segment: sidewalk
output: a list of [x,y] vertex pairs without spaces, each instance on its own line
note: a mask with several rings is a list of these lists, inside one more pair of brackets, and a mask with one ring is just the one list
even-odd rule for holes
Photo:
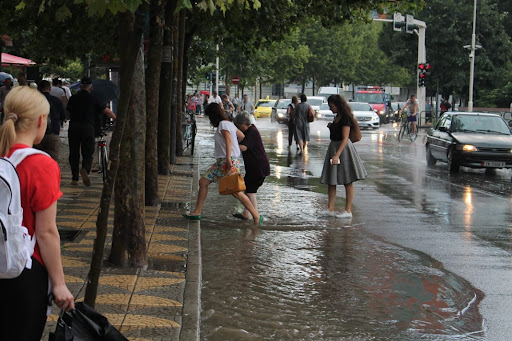
[[[122,332],[128,339],[136,341],[151,340],[199,340],[199,326],[201,271],[199,223],[183,219],[181,214],[190,203],[193,186],[197,186],[197,165],[187,149],[186,156],[177,158],[177,163],[171,166],[171,174],[167,176],[159,176],[159,187],[162,203],[160,207],[146,207],[146,238],[148,254],[148,269],[116,268],[104,263],[100,280],[96,302],[96,309],[106,316],[112,324]],[[83,300],[90,263],[96,226],[96,220],[102,188],[101,175],[91,173],[91,187],[85,187],[80,180],[79,186],[70,186],[71,176],[67,160],[69,151],[65,132],[61,135],[62,147],[60,164],[62,174],[61,189],[64,194],[58,203],[57,223],[61,236],[62,257],[66,283],[78,302]],[[42,340],[48,340],[49,331],[54,331],[59,311],[54,305],[52,313],[49,317]],[[113,225],[113,206],[111,208],[105,258],[109,256]]]

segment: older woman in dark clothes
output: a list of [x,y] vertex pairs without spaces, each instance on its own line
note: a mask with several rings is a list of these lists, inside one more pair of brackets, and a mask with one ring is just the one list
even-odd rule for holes
[[[260,133],[256,127],[252,124],[250,115],[246,112],[243,112],[235,117],[234,122],[237,127],[244,133],[245,137],[240,143],[240,149],[242,152],[246,173],[244,178],[246,186],[246,193],[255,209],[258,210],[256,195],[258,189],[263,183],[266,176],[270,175],[270,165],[269,160],[264,148]],[[250,217],[250,212],[245,208],[242,213],[237,213],[233,216],[243,220],[248,220]]]

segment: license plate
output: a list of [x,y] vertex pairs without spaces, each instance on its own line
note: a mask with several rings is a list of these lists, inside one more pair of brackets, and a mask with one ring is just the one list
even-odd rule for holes
[[502,168],[506,166],[505,162],[488,161],[484,161],[483,163],[482,161],[482,166],[485,167],[491,167]]

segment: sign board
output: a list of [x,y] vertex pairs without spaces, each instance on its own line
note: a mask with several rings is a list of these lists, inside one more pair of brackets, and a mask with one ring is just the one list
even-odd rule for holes
[[241,79],[237,76],[234,76],[232,79],[232,83],[235,84],[239,84],[240,80]]

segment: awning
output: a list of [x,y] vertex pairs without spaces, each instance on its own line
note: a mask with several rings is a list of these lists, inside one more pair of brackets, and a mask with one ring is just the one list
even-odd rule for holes
[[1,56],[1,64],[7,64],[22,65],[27,66],[36,64],[36,63],[29,59],[24,58],[12,55],[6,53],[2,53]]

